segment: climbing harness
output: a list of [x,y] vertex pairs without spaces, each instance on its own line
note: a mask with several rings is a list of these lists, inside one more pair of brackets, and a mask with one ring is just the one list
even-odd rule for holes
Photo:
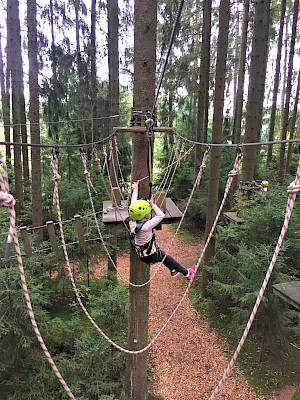
[[154,231],[152,231],[152,236],[150,241],[142,245],[137,245],[135,241],[136,236],[138,232],[142,229],[143,226],[146,221],[140,222],[134,220],[130,217],[125,218],[125,223],[128,229],[129,236],[130,242],[132,246],[135,250],[137,254],[140,258],[144,258],[146,253],[147,257],[148,256],[157,251],[158,247],[156,244],[156,239]]

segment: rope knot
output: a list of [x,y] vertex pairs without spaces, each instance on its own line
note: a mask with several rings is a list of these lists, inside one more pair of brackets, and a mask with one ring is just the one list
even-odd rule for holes
[[0,199],[2,200],[2,204],[7,207],[11,207],[15,205],[16,202],[13,196],[10,194],[6,192],[0,192]]
[[61,176],[57,173],[55,173],[53,177],[54,181],[59,182],[61,180]]
[[290,185],[289,185],[287,190],[289,194],[295,194],[299,192],[300,190],[300,184],[296,184],[294,180]]
[[232,170],[228,173],[229,178],[230,177],[233,177],[237,175],[238,173],[239,172],[235,169],[234,169]]

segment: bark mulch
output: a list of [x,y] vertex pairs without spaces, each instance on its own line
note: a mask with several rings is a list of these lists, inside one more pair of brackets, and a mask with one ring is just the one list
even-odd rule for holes
[[[207,400],[223,375],[225,369],[232,355],[225,356],[225,350],[223,344],[214,330],[210,328],[205,317],[197,314],[191,305],[187,297],[177,312],[162,334],[149,351],[149,356],[152,367],[152,378],[151,389],[153,393],[164,396],[164,400]],[[162,265],[151,282],[150,297],[150,311],[149,328],[152,335],[156,334],[169,317],[181,298],[187,284],[185,279],[181,274],[172,279],[167,268]],[[187,243],[183,241],[177,236],[170,232],[167,225],[163,225],[162,231],[156,231],[157,241],[161,248],[168,252],[187,268],[198,260],[202,247],[201,242]],[[235,365],[231,374],[218,394],[215,398],[226,400],[261,400],[282,398],[270,395],[266,397],[257,395]],[[118,268],[123,276],[129,274],[129,255],[118,256]],[[151,267],[151,275],[156,271],[158,264]],[[171,250],[167,247],[173,240]],[[291,399],[288,396],[285,400]]]

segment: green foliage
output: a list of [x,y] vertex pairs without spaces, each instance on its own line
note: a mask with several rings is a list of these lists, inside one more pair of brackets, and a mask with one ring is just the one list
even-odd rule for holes
[[291,400],[300,400],[300,389],[296,389],[296,390]]
[[[121,392],[125,363],[124,354],[114,349],[96,330],[89,322],[77,303],[70,301],[70,290],[58,285],[50,284],[57,279],[49,281],[31,276],[29,267],[27,278],[34,311],[41,333],[50,352],[59,370],[77,399],[86,400],[98,398],[109,399],[117,399]],[[0,364],[1,396],[4,400],[36,400],[41,398],[49,400],[67,399],[67,395],[54,374],[37,342],[28,316],[19,282],[18,270],[9,264],[1,265],[0,274],[0,303],[2,319],[0,325],[1,360]],[[83,299],[88,310],[102,329],[114,339],[124,344],[125,333],[127,326],[127,287],[113,285],[105,279],[98,282],[97,290],[91,289],[94,293],[84,292],[84,286],[77,280],[78,288],[84,295]],[[37,271],[33,265],[32,270]]]
[[[245,222],[241,225],[229,224],[224,227],[219,226],[215,259],[212,266],[208,268],[214,275],[214,280],[209,288],[213,299],[213,303],[220,313],[227,316],[228,330],[236,335],[240,335],[248,319],[273,255],[284,218],[287,199],[286,192],[280,187],[272,187],[263,203],[258,197],[253,199],[251,206],[243,216]],[[299,328],[299,318],[295,318],[295,314],[287,311],[286,304],[274,295],[272,289],[273,284],[300,278],[300,274],[297,268],[297,254],[300,244],[299,236],[295,234],[299,217],[299,208],[295,206],[286,237],[263,298],[251,331],[257,332],[260,336],[264,332],[269,341],[269,345],[283,343],[283,338],[294,334]],[[293,337],[298,340],[299,335]]]

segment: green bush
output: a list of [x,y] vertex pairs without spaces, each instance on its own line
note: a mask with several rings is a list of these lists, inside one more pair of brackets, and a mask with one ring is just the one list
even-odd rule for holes
[[[62,375],[77,399],[82,400],[91,400],[96,398],[115,399],[121,394],[125,363],[124,353],[117,351],[98,333],[85,316],[77,303],[69,304],[69,292],[60,292],[62,286],[56,286],[57,301],[49,303],[51,285],[36,284],[35,278],[28,278],[28,282],[34,310],[41,334],[52,357]],[[0,327],[0,342],[2,350],[0,360],[1,400],[35,400],[40,399],[51,400],[68,399],[67,395],[50,367],[48,362],[38,344],[30,323],[20,288],[17,268],[0,269],[0,304],[3,309]],[[83,300],[88,310],[103,331],[120,344],[124,346],[125,331],[127,327],[127,287],[113,285],[104,278],[99,284],[97,294],[87,294]]]
[[[213,274],[214,279],[209,289],[212,296],[212,303],[218,308],[220,312],[228,315],[228,331],[233,332],[238,336],[242,332],[251,312],[273,255],[278,238],[283,224],[287,199],[286,191],[278,187],[271,190],[262,204],[258,198],[254,199],[251,206],[244,215],[244,223],[240,225],[230,224],[218,228],[215,259],[212,266],[208,267]],[[251,330],[265,334],[274,344],[283,337],[296,332],[299,328],[299,318],[295,318],[294,313],[289,312],[285,303],[273,294],[272,285],[278,283],[300,278],[300,272],[297,268],[297,253],[300,247],[300,237],[294,233],[298,230],[299,210],[296,204],[283,245],[278,257],[267,288]]]

